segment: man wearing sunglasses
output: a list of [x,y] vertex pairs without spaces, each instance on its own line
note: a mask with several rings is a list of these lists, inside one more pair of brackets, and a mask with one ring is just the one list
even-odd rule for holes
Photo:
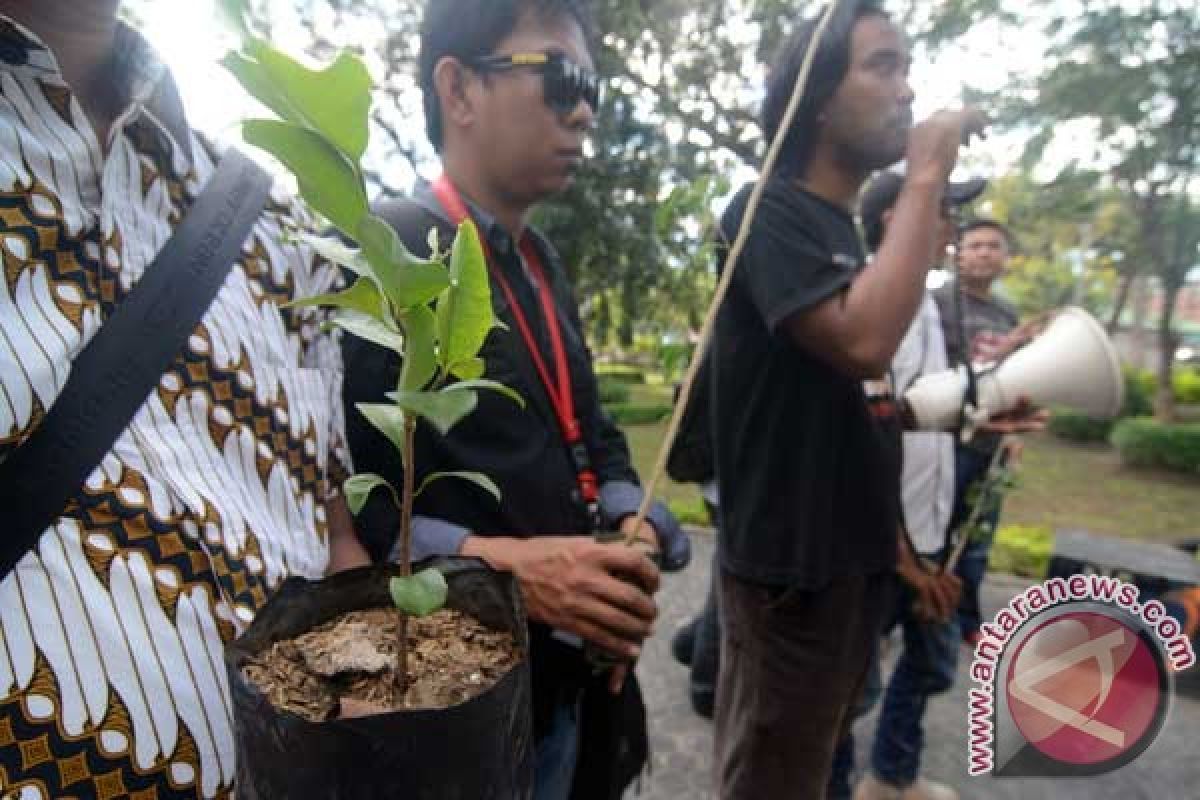
[[[643,497],[624,437],[600,408],[591,360],[565,273],[553,247],[526,223],[534,204],[566,188],[582,161],[584,141],[592,126],[601,94],[585,38],[586,18],[578,0],[439,0],[426,7],[418,62],[429,138],[442,157],[444,173],[434,182],[420,185],[411,199],[386,203],[379,210],[414,253],[428,253],[428,230],[436,227],[444,247],[460,220],[473,219],[486,246],[496,314],[508,329],[494,331],[483,348],[486,376],[516,389],[527,407],[484,392],[477,412],[444,437],[425,429],[418,433],[416,463],[422,472],[465,470],[487,473],[503,491],[500,503],[468,484],[435,483],[417,500],[413,558],[454,553],[478,557],[518,578],[529,614],[536,756],[534,798],[615,798],[641,769],[645,758],[644,714],[635,681],[624,679],[655,619],[659,569],[637,548],[595,542],[591,534],[607,529],[633,533],[649,548],[662,553],[664,569],[680,568],[688,559],[688,541],[663,505],[654,505],[649,522],[634,530],[634,515]],[[391,354],[358,339],[344,341],[347,401],[376,400],[394,387],[400,365]],[[357,468],[393,475],[402,469],[392,448],[356,415],[350,413],[346,428]],[[398,522],[390,504],[376,502],[360,514],[360,526],[377,558],[386,554],[394,540]],[[597,677],[585,654],[584,642],[615,657],[621,665]]]

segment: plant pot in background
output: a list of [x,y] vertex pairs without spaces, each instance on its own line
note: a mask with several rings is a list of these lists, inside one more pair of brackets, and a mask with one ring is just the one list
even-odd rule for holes
[[247,631],[226,649],[225,658],[233,701],[238,770],[236,789],[239,800],[402,798],[406,800],[519,800],[532,795],[533,751],[528,631],[517,585],[511,575],[492,571],[476,559],[448,558],[425,563],[444,572],[449,588],[446,607],[468,614],[492,629],[510,632],[521,653],[521,661],[490,688],[470,700],[446,709],[398,711],[357,718],[312,722],[277,708],[242,674],[245,664],[276,642],[298,636],[349,611],[393,607],[387,582],[400,571],[395,565],[380,565],[347,571],[316,582],[290,578],[259,613]]

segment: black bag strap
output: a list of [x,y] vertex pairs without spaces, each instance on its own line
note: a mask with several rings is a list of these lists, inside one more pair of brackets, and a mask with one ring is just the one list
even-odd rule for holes
[[960,430],[966,427],[968,423],[967,414],[968,409],[975,410],[978,406],[978,376],[973,366],[970,351],[971,344],[967,339],[964,305],[962,295],[963,290],[959,279],[956,275],[954,286],[954,302],[956,321],[956,334],[963,365],[965,368],[967,383],[960,414],[959,425]]
[[37,430],[0,465],[0,578],[8,574],[64,509],[133,418],[180,351],[214,299],[268,197],[272,179],[244,155],[232,149],[223,156],[209,182],[143,276],[74,361],[68,381]]

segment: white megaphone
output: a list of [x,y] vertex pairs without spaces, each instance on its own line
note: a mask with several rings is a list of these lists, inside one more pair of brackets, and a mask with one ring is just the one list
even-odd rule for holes
[[[1015,408],[1020,397],[1026,397],[1037,407],[1065,406],[1097,418],[1113,418],[1119,413],[1123,402],[1124,382],[1117,354],[1103,328],[1088,312],[1076,307],[1062,309],[1043,333],[998,364],[977,376],[978,408],[967,410],[967,421],[977,424],[996,414]],[[967,386],[965,366],[924,377],[915,382],[904,396],[920,430],[952,430],[960,424]]]

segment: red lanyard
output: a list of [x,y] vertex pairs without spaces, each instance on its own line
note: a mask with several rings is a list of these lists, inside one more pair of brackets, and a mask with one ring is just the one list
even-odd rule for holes
[[[591,507],[598,501],[597,478],[587,462],[587,454],[582,442],[582,432],[575,411],[568,363],[554,300],[538,251],[528,236],[523,236],[518,246],[526,264],[535,277],[541,308],[552,350],[557,381],[553,380],[533,334],[524,311],[504,274],[495,262],[486,239],[481,236],[481,241],[492,277],[504,294],[518,329],[550,399],[564,437],[576,466],[582,499]],[[444,173],[432,184],[432,190],[452,221],[457,225],[470,218],[460,194]]]

